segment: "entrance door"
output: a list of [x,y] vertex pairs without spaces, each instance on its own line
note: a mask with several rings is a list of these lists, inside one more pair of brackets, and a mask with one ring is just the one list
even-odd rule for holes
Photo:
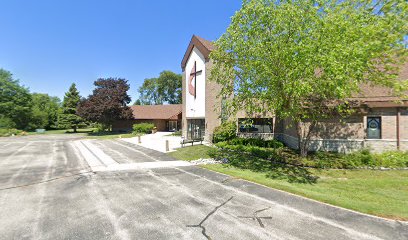
[[169,129],[167,130],[172,131],[178,131],[178,129],[177,124],[178,126],[177,121],[169,121]]
[[190,139],[199,139],[205,136],[205,119],[190,119],[188,120],[187,121],[188,125],[187,134],[187,138]]

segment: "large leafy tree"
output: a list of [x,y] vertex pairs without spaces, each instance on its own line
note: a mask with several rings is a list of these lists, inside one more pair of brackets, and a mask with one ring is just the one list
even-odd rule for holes
[[59,128],[72,128],[76,133],[77,131],[78,125],[84,122],[84,121],[77,113],[77,108],[80,102],[81,97],[79,92],[76,87],[75,83],[72,83],[72,84],[69,89],[65,94],[58,118],[58,124]]
[[111,127],[114,121],[124,119],[132,119],[132,110],[126,105],[130,103],[131,99],[127,92],[130,88],[127,80],[119,78],[101,78],[93,83],[96,87],[88,98],[81,100],[77,110],[78,114],[86,120],[103,124],[107,129],[111,130]]
[[161,95],[164,101],[170,104],[179,104],[181,103],[182,95],[182,78],[181,74],[177,74],[171,71],[164,71],[162,72],[161,72],[158,78],[158,91],[159,95]]
[[57,128],[58,122],[58,113],[60,105],[60,99],[57,97],[53,97],[46,94],[36,93],[32,93],[32,115],[30,123],[31,128],[40,128],[53,129]]
[[12,74],[8,71],[0,69],[0,121],[4,127],[15,127],[21,129],[28,129],[31,118],[32,113],[31,108],[31,96],[27,88],[20,85],[18,80],[14,79],[13,78]]
[[231,113],[243,108],[249,113],[273,112],[279,119],[289,119],[296,128],[302,155],[306,155],[311,136],[320,120],[338,115],[343,117],[350,114],[353,103],[347,100],[357,92],[362,84],[375,84],[393,88],[396,95],[402,94],[407,82],[396,80],[398,70],[406,55],[406,43],[403,38],[408,34],[408,3],[404,0],[371,1],[295,0],[274,1],[270,0],[243,1],[242,8],[233,16],[232,21],[226,32],[216,43],[217,49],[210,54],[215,63],[210,77],[221,85],[221,95],[226,99],[226,109]]
[[163,104],[163,98],[160,94],[159,96],[158,87],[158,79],[156,78],[147,78],[149,79],[145,79],[142,85],[139,89],[139,98],[142,105],[158,105]]
[[145,79],[143,85],[139,89],[140,99],[142,104],[147,105],[156,105],[165,103],[172,104],[177,104],[181,103],[181,99],[182,97],[181,93],[182,83],[182,78],[181,74],[177,74],[171,71],[164,71],[160,73],[159,78],[153,78]]

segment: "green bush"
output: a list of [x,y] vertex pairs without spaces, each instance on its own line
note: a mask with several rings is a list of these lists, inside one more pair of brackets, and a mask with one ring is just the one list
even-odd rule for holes
[[214,129],[213,136],[213,142],[216,143],[218,142],[230,140],[236,138],[236,135],[237,127],[235,122],[227,122],[223,123]]
[[375,163],[379,166],[386,166],[398,168],[408,167],[408,152],[394,151],[387,151],[380,154],[376,154],[374,155]]
[[134,124],[133,127],[133,132],[136,133],[144,133],[148,134],[152,133],[153,128],[155,127],[154,124],[150,123],[142,123],[138,124]]
[[283,147],[273,148],[254,146],[256,144],[261,145],[259,141],[240,139],[232,139],[234,140],[215,143],[218,149],[211,152],[210,156],[219,160],[226,159],[235,166],[242,167],[240,162],[240,161],[244,161],[242,164],[246,165],[248,161],[252,162],[256,160],[258,164],[260,159],[275,163],[281,163],[289,165],[325,169],[349,169],[361,167],[374,167],[397,168],[401,168],[408,167],[408,152],[394,151],[389,151],[382,153],[370,153],[370,151],[366,149],[348,154],[344,154],[329,152],[316,152],[311,154],[307,157],[302,157],[293,150]]
[[180,131],[176,131],[171,134],[173,136],[182,136],[182,132]]
[[13,129],[6,129],[2,128],[1,130],[0,128],[0,137],[6,137],[14,135],[17,135],[22,136],[27,134],[27,133],[21,130]]
[[108,127],[103,124],[97,123],[94,125],[95,130],[93,131],[96,133],[101,133],[106,132],[108,131]]
[[232,145],[236,145],[255,146],[269,148],[280,148],[284,147],[284,144],[281,142],[277,140],[266,140],[255,138],[235,138],[228,141],[228,143]]

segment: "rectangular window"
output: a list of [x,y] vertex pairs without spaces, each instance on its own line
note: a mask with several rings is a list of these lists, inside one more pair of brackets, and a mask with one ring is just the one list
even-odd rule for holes
[[241,118],[239,119],[238,120],[239,132],[246,133],[273,133],[273,119],[271,118]]
[[367,138],[370,139],[381,139],[381,117],[367,117]]
[[171,131],[178,131],[178,122],[176,121],[169,121],[168,124],[168,130]]

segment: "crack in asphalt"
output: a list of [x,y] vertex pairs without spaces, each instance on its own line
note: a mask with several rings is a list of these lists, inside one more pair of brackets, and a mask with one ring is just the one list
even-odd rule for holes
[[32,183],[20,185],[9,187],[4,188],[0,188],[0,191],[8,190],[13,189],[27,187],[42,184],[52,182],[54,181],[72,177],[79,176],[76,180],[77,181],[86,176],[84,175],[89,173],[96,174],[92,171],[87,171],[85,172],[81,172],[70,175],[58,177],[47,179],[43,181],[40,181]]
[[272,217],[259,217],[257,214],[264,211],[268,210],[272,207],[269,207],[255,211],[253,215],[251,216],[238,216],[238,218],[242,218],[256,220],[263,229],[265,226],[262,221],[262,219],[272,219]]
[[224,206],[226,204],[233,199],[233,196],[232,196],[227,200],[225,201],[221,204],[214,208],[211,212],[207,214],[203,220],[197,225],[187,225],[187,227],[201,228],[202,229],[202,233],[208,240],[212,240],[212,238],[206,234],[206,229],[202,224],[212,215],[220,208]]
[[227,183],[234,180],[238,180],[238,178],[234,177],[229,177],[220,182],[223,184]]

